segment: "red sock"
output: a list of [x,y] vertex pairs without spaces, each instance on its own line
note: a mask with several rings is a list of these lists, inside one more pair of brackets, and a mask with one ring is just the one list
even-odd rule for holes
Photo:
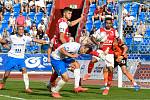
[[91,73],[94,66],[94,63],[92,62],[90,62],[88,68],[88,73]]
[[109,72],[108,75],[108,84],[107,84],[110,88],[111,84],[113,77],[113,73]]
[[50,81],[51,85],[55,85],[55,82],[58,76],[58,75],[55,71],[51,76]]

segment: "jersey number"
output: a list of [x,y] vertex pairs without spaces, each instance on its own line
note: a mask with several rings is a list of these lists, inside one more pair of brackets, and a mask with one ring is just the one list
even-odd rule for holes
[[121,60],[121,63],[124,64],[127,62],[125,60]]
[[15,53],[21,53],[21,49],[15,49]]

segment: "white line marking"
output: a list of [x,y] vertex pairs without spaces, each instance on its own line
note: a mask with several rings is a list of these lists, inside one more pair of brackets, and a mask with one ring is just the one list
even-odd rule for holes
[[17,97],[13,97],[8,95],[0,95],[0,97],[4,97],[14,99],[21,100],[25,100],[27,99]]

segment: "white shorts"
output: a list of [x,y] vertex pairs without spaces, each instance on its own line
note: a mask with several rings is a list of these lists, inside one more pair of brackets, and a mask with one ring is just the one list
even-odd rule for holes
[[108,67],[112,66],[114,69],[114,54],[107,54],[105,60],[105,62],[107,66]]
[[105,53],[101,50],[99,50],[95,51],[99,54],[97,56],[93,55],[92,57],[94,58],[99,62],[100,61],[101,62],[105,62],[106,66],[108,67],[112,66],[114,69],[114,54],[109,54],[105,55]]
[[98,56],[93,55],[92,57],[96,59],[98,60],[96,61],[105,61],[106,56],[102,50],[98,50],[96,51],[98,54]]

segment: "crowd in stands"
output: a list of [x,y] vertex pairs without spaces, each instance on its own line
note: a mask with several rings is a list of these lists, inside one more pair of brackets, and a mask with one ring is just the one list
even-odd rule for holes
[[[35,37],[39,39],[44,39],[42,38],[48,39],[48,37],[46,33],[46,28],[48,24],[48,19],[50,15],[52,6],[53,4],[53,0],[0,0],[0,33],[2,37],[6,37],[6,38],[10,36],[11,35],[16,34],[17,30],[17,26],[24,26],[25,34],[26,35],[33,37]],[[40,46],[34,43],[32,43],[27,46],[27,53],[35,52],[39,52],[41,48],[40,47]],[[9,51],[5,48],[1,46],[1,52],[7,53],[5,52]]]

